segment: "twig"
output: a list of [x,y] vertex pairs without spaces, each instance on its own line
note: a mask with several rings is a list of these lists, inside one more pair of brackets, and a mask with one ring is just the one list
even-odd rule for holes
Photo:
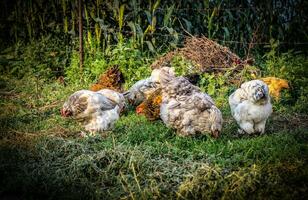
[[0,91],[0,95],[14,95],[13,91]]
[[58,103],[62,102],[60,101],[56,101],[52,103],[39,108],[37,109],[40,111],[50,108],[52,108],[58,106]]
[[250,51],[253,47],[255,44],[254,42],[256,38],[258,30],[259,30],[260,25],[259,24],[253,34],[252,38],[248,46],[248,49],[246,59],[247,61],[249,59]]

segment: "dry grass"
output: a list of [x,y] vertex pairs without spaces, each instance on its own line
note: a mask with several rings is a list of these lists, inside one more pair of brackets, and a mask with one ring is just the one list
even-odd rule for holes
[[251,61],[245,61],[241,60],[239,56],[231,52],[229,48],[221,45],[214,41],[207,38],[203,36],[199,38],[195,37],[187,37],[185,41],[184,47],[175,50],[168,53],[164,56],[156,60],[151,66],[152,69],[159,68],[164,65],[169,64],[174,56],[182,56],[187,60],[192,61],[195,65],[196,69],[195,70],[200,73],[209,72],[218,72],[225,71],[231,68],[235,67],[235,70],[241,70],[245,64],[251,64]]
[[4,111],[0,116],[1,127],[0,154],[0,171],[2,179],[0,181],[0,198],[15,192],[19,198],[79,199],[83,198],[106,199],[208,199],[212,198],[237,199],[253,198],[258,199],[270,198],[275,199],[281,198],[292,199],[305,197],[307,190],[307,140],[307,115],[295,113],[288,114],[278,111],[272,116],[267,127],[267,134],[260,136],[245,136],[237,137],[236,132],[237,126],[230,116],[229,108],[222,108],[225,121],[221,138],[215,140],[206,136],[200,136],[183,138],[176,136],[173,130],[166,128],[161,121],[148,121],[145,117],[136,115],[134,111],[130,111],[121,117],[117,123],[114,131],[108,132],[105,136],[98,135],[81,138],[80,135],[82,128],[72,120],[62,119],[59,113],[59,109],[62,105],[64,99],[73,91],[81,86],[65,86],[53,82],[42,86],[38,100],[34,97],[31,77],[23,80],[6,79],[10,88],[4,88],[3,91],[15,91],[8,96],[0,99],[0,103]]

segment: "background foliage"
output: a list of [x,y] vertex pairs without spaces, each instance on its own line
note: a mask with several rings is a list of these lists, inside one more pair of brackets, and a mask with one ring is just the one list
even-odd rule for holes
[[[134,0],[130,1],[120,0],[93,0],[84,2],[83,17],[87,40],[91,48],[99,47],[105,50],[109,45],[127,38],[131,38],[136,46],[149,49],[153,51],[170,45],[176,45],[186,31],[194,35],[203,35],[226,43],[235,51],[247,54],[250,42],[259,43],[267,43],[272,39],[279,40],[285,48],[296,47],[293,43],[307,42],[307,14],[308,3],[304,0],[274,0],[269,2],[244,0],[234,0],[230,1],[216,0],[212,1],[206,0],[202,1],[182,0],[176,2],[169,0],[165,1],[155,0]],[[3,9],[1,16],[3,22],[1,28],[2,39],[5,43],[23,40],[28,41],[53,32],[59,32],[74,35],[78,34],[77,0],[28,0],[24,1],[14,0],[3,0],[0,5]],[[236,43],[228,43],[232,40]]]

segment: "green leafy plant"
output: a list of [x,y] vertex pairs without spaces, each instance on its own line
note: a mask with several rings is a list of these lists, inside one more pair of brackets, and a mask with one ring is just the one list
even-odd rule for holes
[[150,69],[149,65],[151,60],[138,49],[137,49],[130,43],[122,44],[124,43],[119,43],[115,46],[111,46],[104,52],[95,52],[89,51],[85,49],[86,54],[85,57],[84,70],[83,74],[80,74],[79,65],[79,56],[77,51],[74,51],[70,62],[70,66],[66,68],[66,77],[73,82],[80,82],[81,79],[88,80],[93,80],[99,77],[105,70],[114,65],[118,65],[124,76],[126,81],[124,86],[127,88],[132,85],[137,81],[145,78],[150,75]]
[[39,40],[33,41],[27,44],[23,43],[18,43],[14,46],[14,50],[11,55],[12,56],[9,60],[8,65],[8,72],[17,76],[22,76],[27,73],[34,73],[40,75],[38,76],[49,78],[54,77],[58,77],[64,74],[64,68],[69,64],[72,47],[62,42],[71,40],[68,36],[64,35],[53,35],[49,34],[51,35],[41,37]]
[[177,56],[177,55],[173,57],[171,61],[171,65],[175,70],[176,75],[181,76],[189,75],[197,72],[196,71],[194,64],[190,61],[186,59],[181,56]]
[[230,87],[227,83],[228,81],[226,77],[222,74],[218,75],[205,73],[201,76],[201,78],[198,85],[204,93],[205,92],[215,99],[215,102],[218,107],[228,107],[228,100],[226,97],[230,92],[231,88]]
[[[279,42],[277,41],[271,40],[271,45],[266,47],[270,49],[264,56],[265,61],[263,65],[264,72],[264,76],[272,76],[280,78],[285,79],[289,82],[290,89],[283,92],[283,96],[281,98],[280,103],[286,106],[291,105],[295,105],[292,109],[303,112],[307,112],[308,110],[307,98],[308,94],[307,85],[308,87],[308,61],[306,56],[290,51],[283,53],[279,53]],[[287,109],[278,105],[277,103],[276,107],[282,109]]]

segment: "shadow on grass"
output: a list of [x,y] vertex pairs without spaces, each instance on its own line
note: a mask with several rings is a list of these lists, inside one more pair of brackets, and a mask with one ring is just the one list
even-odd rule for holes
[[27,132],[36,132],[41,130],[45,127],[40,125],[42,125],[42,121],[49,119],[54,112],[49,110],[48,111],[42,112],[33,112],[15,115],[3,115],[0,117],[1,131],[0,130],[1,134],[2,137],[6,135],[6,133],[13,131],[22,132],[26,131]]

